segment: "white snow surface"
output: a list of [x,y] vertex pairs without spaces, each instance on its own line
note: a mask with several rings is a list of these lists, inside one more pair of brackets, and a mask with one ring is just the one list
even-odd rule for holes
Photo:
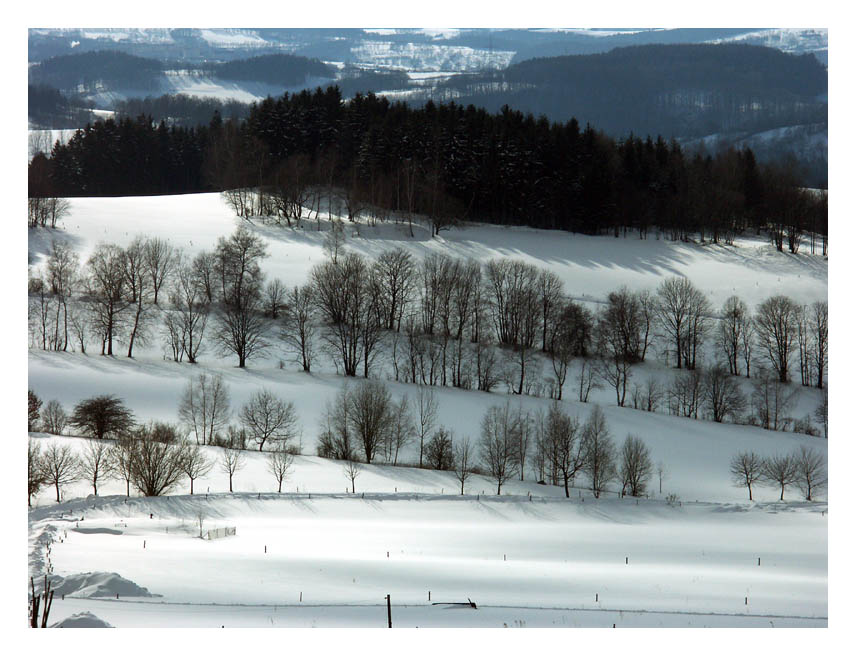
[[[729,460],[738,451],[751,449],[763,456],[788,452],[804,444],[827,454],[825,439],[618,408],[612,390],[595,391],[592,401],[601,404],[617,444],[630,432],[642,437],[668,473],[661,493],[655,476],[649,500],[618,499],[615,489],[596,502],[580,477],[566,501],[563,489],[527,480],[508,482],[498,498],[495,483],[479,476],[469,481],[463,498],[451,473],[375,464],[364,465],[352,496],[340,463],[313,456],[325,402],[338,392],[344,381],[324,359],[307,375],[278,347],[269,356],[251,360],[245,370],[209,349],[195,366],[165,360],[157,337],[148,348],[135,349],[135,358],[28,350],[28,384],[43,400],[58,399],[68,411],[82,399],[107,392],[121,397],[139,420],[177,421],[178,400],[188,379],[202,372],[223,374],[236,410],[263,386],[295,404],[302,427],[301,452],[280,496],[262,454],[250,451],[229,495],[227,477],[217,467],[194,483],[193,497],[185,480],[169,498],[125,498],[125,482],[103,481],[97,499],[84,481],[63,487],[59,506],[52,487],[40,491],[30,515],[30,575],[41,576],[50,561],[54,575],[73,581],[86,573],[115,575],[162,598],[122,597],[97,599],[71,594],[54,601],[53,619],[89,611],[114,626],[385,626],[384,594],[393,596],[395,626],[445,627],[660,626],[827,626],[827,503],[803,503],[798,492],[755,486],[753,503],[729,481]],[[594,308],[619,286],[653,290],[665,276],[685,275],[717,306],[734,293],[752,306],[783,289],[802,304],[827,298],[827,260],[819,256],[780,254],[762,240],[742,238],[732,247],[636,238],[590,237],[556,231],[469,224],[434,237],[420,224],[409,238],[406,224],[347,225],[347,248],[369,256],[399,245],[418,256],[435,251],[484,261],[496,257],[516,257],[557,272],[569,294]],[[31,265],[42,266],[52,240],[68,240],[85,262],[99,241],[127,245],[138,234],[167,238],[191,257],[233,231],[239,222],[217,193],[166,197],[74,199],[62,230],[33,229],[28,235]],[[324,220],[293,229],[269,226],[256,217],[251,226],[268,244],[263,271],[291,286],[305,282],[312,266],[323,261]],[[452,429],[456,440],[477,435],[486,408],[510,401],[527,409],[546,408],[552,402],[543,398],[438,388],[439,423]],[[195,515],[204,508],[205,529],[236,526],[238,535],[210,542],[198,539]],[[632,382],[672,375],[669,365],[654,361],[635,367]],[[802,388],[794,417],[813,412],[821,392]],[[594,404],[577,403],[575,391],[568,388],[561,404],[584,421]],[[41,445],[63,440],[82,450],[86,439],[31,434]],[[415,394],[415,385],[389,382],[394,399]],[[435,602],[477,602],[478,609],[429,605],[427,591]],[[413,444],[399,460],[414,464],[418,455]],[[665,504],[670,492],[681,498],[682,506]],[[220,448],[202,448],[216,462]],[[389,371],[380,363],[377,375],[388,379]]]
[[[666,504],[663,500],[595,499],[588,492],[565,499],[530,483],[513,485],[509,495],[476,494],[469,484],[465,495],[402,493],[421,472],[387,467],[388,484],[400,483],[399,493],[376,492],[378,468],[358,479],[356,494],[307,492],[174,495],[160,498],[92,497],[34,509],[30,514],[31,535],[49,523],[56,528],[49,559],[55,574],[65,577],[97,569],[116,570],[160,597],[155,601],[124,595],[95,602],[85,590],[53,602],[59,616],[87,609],[115,626],[265,626],[384,626],[384,596],[392,596],[397,626],[514,626],[516,621],[531,626],[685,626],[689,625],[826,626],[827,613],[827,504],[819,503]],[[203,512],[203,528],[236,527],[236,536],[217,540],[200,540],[197,516]],[[301,469],[313,466],[325,478],[341,468],[334,462],[304,457]],[[475,601],[478,609],[430,603],[459,603]],[[533,497],[519,493],[535,488]]]

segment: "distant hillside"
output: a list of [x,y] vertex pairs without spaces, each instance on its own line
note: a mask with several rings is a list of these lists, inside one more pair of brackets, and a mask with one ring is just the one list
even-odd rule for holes
[[158,89],[158,80],[163,71],[163,64],[157,60],[138,57],[117,51],[100,51],[53,57],[29,68],[29,79],[32,84],[50,85],[61,90],[71,90],[80,92],[93,91],[100,86],[122,86],[154,91]]
[[216,77],[227,80],[262,82],[287,87],[302,84],[308,76],[334,78],[335,70],[330,66],[316,60],[298,56],[283,54],[271,54],[218,64],[207,69]]
[[534,59],[512,65],[506,71],[455,77],[441,84],[433,95],[440,99],[454,98],[460,103],[484,107],[489,111],[498,111],[505,103],[520,111],[546,115],[550,120],[565,121],[574,116],[581,124],[593,123],[611,135],[646,134],[685,138],[738,130],[759,131],[783,126],[821,122],[827,120],[827,102],[819,98],[827,92],[827,70],[813,55],[792,55],[770,48],[740,44],[714,45],[658,45],[618,48],[608,53]]
[[102,50],[52,57],[29,67],[29,82],[34,85],[47,85],[65,92],[88,94],[107,91],[130,90],[137,92],[164,92],[168,90],[166,76],[178,70],[201,76],[209,76],[223,80],[266,83],[280,90],[290,87],[303,85],[307,79],[331,79],[336,75],[333,68],[317,60],[286,54],[274,54],[227,62],[202,65],[187,70],[186,64],[140,57],[113,50]]

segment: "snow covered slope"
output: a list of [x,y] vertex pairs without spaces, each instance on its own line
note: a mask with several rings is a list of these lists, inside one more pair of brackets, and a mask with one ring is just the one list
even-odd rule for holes
[[[81,589],[53,602],[58,618],[88,610],[114,626],[385,626],[384,595],[393,596],[395,627],[566,626],[826,626],[827,610],[827,504],[667,504],[661,500],[563,498],[535,495],[479,496],[360,493],[354,494],[291,493],[183,495],[160,498],[99,497],[36,509],[30,515],[30,535],[51,531],[49,562],[55,574],[70,580],[74,574],[121,572],[124,578],[162,598],[154,600],[120,592],[118,598]],[[235,526],[236,536],[215,540],[199,539],[198,515],[203,514],[203,530]],[[411,485],[408,471],[390,474],[402,487]],[[430,603],[459,603],[475,600],[478,609]],[[314,464],[321,469],[335,467],[329,462]]]
[[[754,487],[754,503],[729,481],[729,460],[737,451],[752,449],[764,457],[808,446],[828,454],[825,440],[802,435],[687,419],[617,407],[611,390],[595,391],[592,401],[601,404],[614,439],[620,443],[629,432],[641,436],[667,472],[661,492],[653,480],[650,500],[619,499],[615,489],[596,502],[580,477],[568,501],[562,488],[537,484],[528,470],[525,481],[508,482],[498,498],[495,484],[482,476],[470,480],[463,498],[451,473],[373,464],[364,466],[351,496],[341,463],[313,456],[323,408],[345,382],[324,359],[307,375],[279,348],[239,370],[234,359],[207,351],[196,366],[166,361],[157,338],[133,358],[29,350],[27,383],[44,400],[59,399],[68,411],[81,399],[106,392],[120,396],[140,420],[176,421],[178,400],[188,379],[202,372],[223,374],[236,410],[263,386],[295,404],[303,430],[298,458],[280,496],[262,454],[250,451],[229,495],[227,477],[217,467],[194,483],[194,497],[184,481],[170,498],[125,498],[124,482],[103,482],[95,499],[84,481],[63,488],[63,503],[56,505],[50,487],[35,497],[30,519],[30,573],[38,576],[49,565],[74,591],[55,601],[51,619],[75,618],[117,626],[385,626],[384,594],[392,594],[395,626],[445,627],[658,626],[827,626],[827,503],[803,503],[797,490],[787,490],[785,503],[773,487]],[[780,254],[762,240],[743,238],[733,247],[676,243],[657,239],[594,237],[531,229],[468,224],[432,238],[425,227],[388,224],[375,227],[347,224],[347,248],[371,257],[398,245],[418,255],[437,251],[470,258],[516,257],[557,272],[571,295],[595,307],[620,285],[653,290],[665,276],[686,275],[717,306],[736,293],[751,306],[782,290],[804,303],[827,298],[827,260],[819,256]],[[217,194],[166,197],[73,199],[62,231],[30,230],[29,255],[33,267],[42,267],[52,240],[66,239],[85,260],[100,241],[126,245],[138,234],[167,238],[190,256],[213,247],[239,223]],[[266,226],[256,219],[251,227],[268,243],[264,272],[290,286],[305,282],[312,266],[322,261],[325,220],[294,229]],[[455,440],[478,437],[481,418],[489,407],[507,402],[535,410],[553,403],[543,398],[438,388],[439,423],[453,429]],[[199,540],[195,517],[202,508],[205,529],[236,526],[238,535],[217,541]],[[635,368],[633,382],[672,375],[668,365],[654,362]],[[802,388],[794,417],[813,412],[820,392]],[[593,408],[569,392],[561,404],[584,421]],[[82,449],[86,439],[32,434],[43,447],[56,441]],[[412,385],[388,382],[394,399],[417,392]],[[477,601],[478,609],[429,604],[428,590],[434,602]],[[400,457],[405,463],[417,460],[413,444]],[[144,590],[158,598],[126,597],[127,591]],[[203,447],[210,460],[218,460],[220,448]],[[668,494],[678,495],[682,506],[666,504]],[[377,375],[388,378],[383,362]]]

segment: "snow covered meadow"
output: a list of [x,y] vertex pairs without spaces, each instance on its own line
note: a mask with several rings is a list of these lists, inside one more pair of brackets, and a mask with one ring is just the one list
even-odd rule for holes
[[[56,399],[69,411],[82,399],[108,393],[122,398],[138,420],[178,421],[178,400],[189,378],[203,372],[223,375],[235,410],[263,387],[294,403],[302,428],[301,451],[280,495],[262,454],[249,452],[230,495],[226,476],[216,468],[194,483],[193,497],[183,483],[172,495],[158,498],[125,497],[125,482],[109,481],[94,498],[85,481],[67,485],[59,505],[50,486],[35,496],[29,519],[29,575],[41,576],[49,565],[58,582],[50,619],[58,621],[83,613],[117,627],[387,627],[385,595],[391,595],[393,627],[826,627],[828,614],[827,501],[803,502],[798,491],[755,486],[752,504],[729,477],[729,461],[741,449],[772,457],[806,446],[828,454],[824,438],[617,407],[612,389],[594,390],[589,403],[579,403],[570,383],[561,405],[583,422],[598,402],[617,443],[630,432],[640,436],[667,472],[660,487],[656,476],[647,499],[619,498],[616,489],[595,501],[582,480],[566,500],[563,488],[536,483],[531,473],[506,484],[498,498],[495,481],[475,475],[461,497],[452,473],[386,465],[364,465],[353,495],[340,462],[314,456],[325,403],[339,392],[344,380],[324,358],[307,375],[281,347],[239,369],[235,358],[205,351],[196,366],[168,360],[157,336],[131,359],[121,356],[28,350],[28,384],[44,401]],[[419,224],[410,238],[406,224],[346,225],[346,248],[371,257],[398,245],[417,256],[435,252],[484,261],[498,257],[516,258],[557,273],[570,297],[596,309],[618,286],[654,290],[665,277],[686,276],[717,309],[735,293],[751,307],[782,291],[801,304],[827,299],[827,260],[818,255],[777,253],[763,238],[738,238],[734,246],[689,244],[658,239],[595,237],[514,227],[469,225],[442,232],[437,239]],[[165,238],[191,257],[234,231],[238,220],[217,193],[168,197],[73,199],[62,230],[30,229],[29,262],[35,269],[44,263],[53,240],[66,240],[85,262],[100,241],[126,246],[138,235]],[[262,271],[290,286],[306,283],[311,267],[324,260],[324,233],[313,220],[294,230],[255,222],[251,229],[268,244]],[[501,387],[491,393],[437,387],[439,423],[451,429],[455,438],[478,437],[485,410],[510,398]],[[820,390],[798,387],[794,418],[811,414],[821,399]],[[636,378],[672,376],[670,364],[652,358],[633,369]],[[86,439],[33,433],[39,444],[62,443],[81,451]],[[522,395],[510,399],[526,410],[548,409],[550,399]],[[200,540],[200,519],[204,530],[235,526],[237,535],[215,540]],[[415,394],[415,386],[388,381],[394,399]],[[411,445],[399,460],[411,464],[417,457]],[[215,462],[221,448],[203,447]],[[97,623],[88,616],[78,616],[79,624]]]

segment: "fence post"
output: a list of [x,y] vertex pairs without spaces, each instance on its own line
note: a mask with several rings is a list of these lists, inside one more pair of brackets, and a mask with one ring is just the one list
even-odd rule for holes
[[388,624],[388,628],[392,628],[391,605],[390,594],[387,594],[386,598],[387,606]]

